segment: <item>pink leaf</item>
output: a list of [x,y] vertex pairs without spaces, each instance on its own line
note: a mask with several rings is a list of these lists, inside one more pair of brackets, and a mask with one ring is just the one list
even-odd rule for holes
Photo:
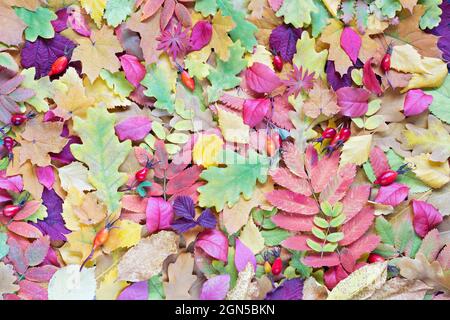
[[372,68],[372,64],[373,58],[369,58],[365,63],[363,69],[363,83],[366,88],[371,92],[377,95],[381,95],[383,91],[377,78]]
[[342,248],[344,249],[340,250],[340,262],[343,268],[346,272],[353,272],[356,264],[356,259],[351,252],[351,251],[346,248]]
[[396,206],[408,197],[409,187],[403,184],[397,183],[393,183],[388,186],[381,186],[375,199],[375,203],[376,202],[387,205]]
[[346,218],[345,222],[349,221],[352,218],[365,206],[369,198],[370,194],[370,189],[371,189],[369,184],[365,184],[361,185],[357,185],[351,186],[349,190],[346,195],[342,201],[344,206],[343,213]]
[[159,198],[151,197],[148,201],[146,209],[146,225],[149,233],[164,229],[169,229],[174,216],[172,206],[169,202],[165,201],[163,198]]
[[50,243],[49,237],[47,236],[46,236],[41,238],[37,239],[29,245],[28,246],[25,251],[25,258],[27,262],[28,266],[36,266],[42,263],[42,262],[45,258],[49,249]]
[[176,3],[175,0],[165,0],[160,19],[160,28],[163,32],[166,28],[173,15],[175,8]]
[[288,100],[288,96],[285,94],[280,96],[276,96],[274,99],[274,111],[271,118],[274,124],[281,128],[288,130],[295,128],[292,123],[290,115],[290,111],[294,110],[290,104]]
[[368,100],[371,93],[362,88],[342,87],[336,91],[338,104],[341,108],[341,114],[348,117],[358,117],[363,116],[367,112],[368,108]]
[[151,120],[144,116],[133,116],[135,117],[130,117],[118,123],[115,127],[115,131],[120,141],[128,139],[135,141],[143,139],[151,130]]
[[266,199],[273,205],[278,208],[287,212],[300,214],[307,215],[313,215],[319,212],[319,208],[316,202],[312,199],[303,195],[286,190],[275,190],[266,194]]
[[349,221],[343,225],[340,231],[344,233],[344,237],[339,243],[342,247],[350,244],[362,237],[371,226],[375,217],[374,216],[374,209],[370,207],[365,207],[364,209]]
[[292,174],[289,170],[285,168],[280,167],[271,171],[270,174],[272,178],[275,183],[288,189],[291,191],[302,194],[306,196],[311,196],[311,188],[308,181],[305,179],[300,178]]
[[18,235],[22,236],[26,238],[38,238],[42,237],[42,234],[40,230],[33,226],[25,222],[19,221],[13,221],[15,222],[11,222],[8,226],[8,229],[12,232]]
[[194,51],[200,50],[204,47],[210,42],[212,35],[212,26],[208,21],[202,20],[196,23],[192,29],[191,37],[190,38],[191,50]]
[[170,195],[173,194],[178,193],[188,188],[194,184],[197,180],[202,170],[199,166],[193,164],[193,166],[183,171],[171,179],[167,184],[166,189],[166,193]]
[[25,274],[26,279],[35,282],[44,283],[49,282],[53,275],[58,269],[59,268],[53,265],[44,265],[46,266],[37,267],[28,269]]
[[68,9],[69,15],[67,19],[67,25],[79,34],[86,37],[90,37],[91,33],[91,32],[90,28],[85,19],[82,13],[78,10],[73,9],[69,7]]
[[428,109],[429,105],[433,102],[433,96],[426,94],[420,89],[414,89],[408,91],[405,98],[404,105],[404,116],[412,116],[420,114],[424,111]]
[[264,118],[269,110],[270,106],[270,100],[266,98],[261,99],[246,99],[243,106],[243,117],[244,123],[252,127],[253,127],[261,123]]
[[416,233],[423,238],[432,229],[438,225],[444,220],[440,212],[432,205],[426,202],[418,200],[412,200],[412,203],[414,215],[413,223]]
[[23,280],[19,282],[19,284],[20,288],[18,294],[20,297],[26,300],[48,300],[47,289],[36,283],[27,280]]
[[3,173],[0,177],[0,189],[3,189],[17,193],[20,193],[23,189],[23,181],[21,176],[19,175],[10,177],[6,177]]
[[254,271],[256,271],[256,259],[252,251],[244,244],[237,238],[236,239],[236,244],[235,261],[235,265],[238,272],[239,272],[243,271],[246,267],[248,263],[252,264],[254,268]]
[[314,225],[313,222],[314,216],[305,216],[293,214],[286,213],[281,211],[271,218],[272,222],[276,224],[277,226],[290,231],[310,231]]
[[334,152],[331,156],[325,156],[316,163],[316,164],[311,166],[310,175],[311,180],[311,184],[315,192],[318,193],[323,191],[333,177],[336,175],[338,168],[340,156],[338,152]]
[[327,201],[333,205],[344,197],[351,184],[352,184],[356,174],[356,165],[348,163],[342,167],[339,171],[329,182],[326,187],[321,193],[319,199],[322,202]]
[[186,7],[180,3],[176,3],[175,10],[175,14],[178,20],[181,22],[184,27],[191,27],[192,23],[192,21],[189,10]]
[[361,37],[350,27],[345,27],[342,32],[341,35],[340,40],[340,44],[342,48],[347,54],[354,64],[355,63],[356,63],[358,57],[362,42]]
[[309,254],[308,256],[304,257],[302,262],[306,265],[311,267],[318,268],[325,266],[331,267],[334,266],[339,265],[340,263],[339,255],[336,253],[332,253],[330,254]]
[[220,231],[216,229],[208,229],[199,234],[196,242],[196,246],[202,249],[210,256],[214,258],[222,261],[227,262],[228,252],[228,240],[226,236]]
[[283,4],[284,0],[268,0],[268,2],[273,11],[278,11],[282,4]]
[[135,87],[138,87],[141,81],[145,76],[146,72],[145,68],[142,64],[138,59],[138,58],[132,55],[128,54],[124,54],[120,59],[121,65],[124,71],[126,79]]
[[281,85],[281,81],[274,71],[267,66],[259,62],[255,62],[252,66],[245,71],[245,76],[246,82],[250,88],[254,91],[258,93],[270,93]]
[[311,238],[310,236],[302,235],[295,235],[297,236],[292,236],[284,240],[281,244],[283,247],[288,249],[300,251],[305,251],[310,250],[310,248],[307,244],[306,240]]
[[371,151],[369,157],[371,166],[377,178],[379,177],[387,171],[391,169],[387,158],[385,154],[379,147],[375,146]]
[[283,142],[283,151],[282,155],[284,162],[291,172],[297,176],[301,178],[307,178],[306,171],[305,173],[303,154],[296,145],[290,142]]
[[218,275],[213,277],[208,280],[203,284],[200,296],[200,300],[224,300],[226,296],[230,286],[230,275],[226,274]]
[[53,185],[55,181],[55,177],[54,173],[53,168],[52,166],[48,166],[44,167],[36,167],[36,174],[40,183],[48,189],[52,189]]
[[33,200],[25,203],[24,207],[15,215],[13,219],[16,221],[23,220],[27,218],[33,214],[38,210],[41,205],[41,201]]
[[379,236],[371,234],[367,234],[362,237],[346,248],[348,248],[355,259],[359,259],[361,256],[363,254],[372,252],[377,247],[380,242],[380,240]]
[[327,270],[324,274],[324,282],[326,286],[329,290],[331,290],[341,281],[348,277],[348,273],[345,270],[341,265],[338,265]]

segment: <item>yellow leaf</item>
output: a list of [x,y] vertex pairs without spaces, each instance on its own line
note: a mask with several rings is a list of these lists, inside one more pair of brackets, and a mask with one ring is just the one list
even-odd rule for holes
[[406,157],[405,159],[406,161],[414,164],[414,168],[413,171],[419,179],[428,185],[433,188],[439,188],[447,184],[450,180],[450,167],[448,161],[442,162],[438,162],[430,161],[430,154],[422,154],[412,157]]
[[315,72],[315,78],[320,77],[325,80],[326,75],[324,71],[326,62],[328,55],[328,50],[324,50],[316,53],[315,46],[315,39],[310,37],[307,31],[303,31],[301,38],[297,42],[296,47],[297,51],[293,59],[293,63],[297,65],[299,68],[302,67],[310,72]]
[[105,206],[98,202],[98,200],[94,193],[89,193],[85,194],[75,189],[69,189],[68,194],[63,205],[63,211],[62,215],[66,223],[66,227],[71,230],[79,230],[82,224],[87,225],[93,225],[103,221],[107,213]]
[[209,134],[207,135],[201,134],[198,139],[194,146],[193,151],[193,162],[206,168],[217,165],[217,158],[219,153],[222,148],[223,144],[223,140],[215,134]]
[[247,224],[243,229],[239,237],[240,240],[255,254],[257,254],[265,248],[264,241],[264,239],[261,234],[259,230],[254,223],[252,217],[250,217]]
[[387,279],[387,262],[368,264],[358,269],[352,273],[345,279],[338,283],[328,295],[327,300],[361,300],[369,298],[375,291],[383,286]]
[[372,139],[372,135],[365,135],[361,136],[355,136],[351,137],[348,141],[344,143],[344,145],[342,149],[341,160],[340,162],[341,166],[348,163],[353,163],[357,165],[361,165],[367,161],[369,156]]
[[229,47],[234,43],[231,39],[228,34],[235,26],[235,24],[230,16],[223,16],[221,11],[219,10],[215,15],[212,21],[212,27],[213,27],[211,40],[210,45],[221,60],[224,61],[228,60],[229,56]]
[[88,182],[88,170],[81,162],[75,161],[65,166],[58,169],[58,173],[61,183],[62,187],[67,193],[72,187],[81,192],[86,191],[90,191],[94,189],[92,185]]
[[110,109],[119,106],[127,106],[131,104],[131,101],[115,93],[106,83],[106,81],[99,77],[91,84],[88,78],[84,78],[83,82],[86,90],[87,96],[92,98],[93,104],[97,107],[106,108]]
[[103,246],[103,250],[107,253],[119,248],[128,248],[133,246],[137,244],[141,238],[141,231],[142,227],[141,225],[130,220],[120,220],[114,225],[118,227],[113,229],[112,229],[110,233],[109,237],[107,241]]
[[338,20],[332,19],[330,24],[323,30],[320,40],[321,41],[329,45],[329,50],[328,59],[335,62],[335,67],[336,71],[342,75],[347,73],[348,68],[353,65],[352,61],[347,54],[342,48],[340,44],[340,40],[341,36],[344,26],[344,24]]
[[117,280],[118,276],[118,267],[116,266],[109,271],[105,274],[102,280],[99,284],[96,290],[96,300],[115,300],[122,290],[124,288],[129,284],[125,281],[121,281]]
[[248,62],[247,67],[251,67],[255,62],[258,62],[264,64],[273,70],[272,55],[266,48],[265,46],[261,45],[257,45],[253,53],[249,53],[245,56],[247,57],[248,55]]
[[206,63],[211,53],[211,47],[207,46],[199,51],[194,51],[188,54],[185,59],[185,66],[188,70],[190,75],[199,79],[203,79],[209,75],[209,65]]
[[333,17],[337,17],[338,10],[341,4],[341,0],[323,0],[323,3],[331,14],[332,14]]
[[245,143],[249,143],[249,129],[250,129],[248,125],[244,124],[243,119],[239,116],[231,112],[226,111],[221,108],[218,108],[219,126],[226,141],[230,142]]
[[34,168],[30,161],[26,161],[23,165],[19,165],[19,155],[18,157],[19,148],[14,148],[13,153],[13,159],[10,163],[7,169],[6,175],[11,176],[20,174],[22,177],[24,185],[24,190],[27,190],[32,195],[34,199],[40,199],[42,195],[43,190],[43,186],[38,179]]
[[99,75],[101,70],[104,69],[108,70],[112,72],[119,71],[120,63],[116,55],[116,53],[124,51],[114,33],[113,29],[105,25],[99,31],[92,31],[91,38],[83,38],[79,40],[79,45],[73,50],[72,60],[82,62],[82,69],[92,83]]
[[91,17],[94,21],[96,24],[98,28],[100,28],[102,24],[102,19],[104,11],[106,6],[107,0],[80,0],[81,5]]
[[414,47],[408,44],[398,46],[394,46],[392,51],[391,60],[391,68],[395,69],[395,70],[407,73],[425,73],[426,71],[425,67],[423,66],[423,62],[421,56]]
[[411,89],[418,88],[432,88],[439,87],[443,84],[448,73],[447,64],[440,59],[426,57],[428,58],[423,58],[422,62],[426,72],[422,74],[414,73],[407,86],[400,92],[405,92]]
[[[102,227],[86,226],[82,225],[79,230],[74,231],[67,235],[66,234],[67,242],[60,250],[63,260],[68,264],[70,263],[79,264],[86,259],[89,255],[92,249],[94,239],[97,232]],[[101,250],[97,250],[93,255],[92,259],[95,259],[100,253],[101,255]]]

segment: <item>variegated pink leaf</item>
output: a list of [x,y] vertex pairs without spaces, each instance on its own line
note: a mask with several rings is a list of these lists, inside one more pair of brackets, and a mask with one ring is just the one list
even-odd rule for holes
[[356,175],[356,165],[348,163],[342,167],[339,171],[329,182],[326,187],[321,193],[319,198],[320,202],[328,201],[332,205],[339,201],[344,197],[346,193],[353,181]]
[[353,256],[358,260],[361,256],[363,254],[372,252],[377,247],[380,242],[380,237],[376,235],[370,234],[366,234],[358,240],[353,243],[349,246],[347,247],[351,252]]
[[300,178],[292,174],[288,169],[284,168],[278,168],[271,171],[270,174],[272,178],[275,183],[288,189],[291,191],[302,194],[306,196],[311,196],[311,188],[309,182],[305,179]]
[[340,156],[338,152],[334,152],[331,156],[325,156],[321,159],[320,159],[316,165],[312,167],[310,175],[312,187],[316,193],[322,192],[330,181],[336,174],[338,170]]
[[409,190],[409,187],[403,184],[397,183],[393,183],[388,186],[382,186],[379,190],[377,195],[375,199],[376,202],[387,205],[395,206],[399,204],[407,198]]
[[374,213],[374,209],[370,207],[366,207],[361,210],[358,214],[349,221],[343,225],[340,231],[344,233],[344,237],[339,243],[342,247],[350,244],[362,237],[371,226],[375,218]]
[[276,224],[279,227],[285,229],[289,231],[310,231],[314,225],[313,221],[315,217],[311,216],[305,216],[283,212],[279,212],[271,218],[272,222]]
[[345,222],[349,221],[352,218],[365,206],[369,198],[370,194],[370,188],[371,188],[369,184],[365,184],[361,185],[355,185],[351,186],[349,190],[346,194],[342,201],[344,206],[343,213],[346,217]]
[[371,166],[377,178],[379,177],[388,170],[390,170],[390,166],[388,162],[388,160],[385,154],[379,147],[376,146],[371,150],[369,158]]
[[306,265],[315,268],[319,268],[325,266],[330,267],[339,265],[340,263],[339,255],[336,253],[332,253],[328,254],[309,254],[308,256],[304,257],[302,262]]
[[300,214],[307,215],[313,215],[319,212],[319,208],[316,202],[312,199],[303,195],[286,190],[275,190],[266,194],[266,199],[273,205],[278,208],[287,212]]

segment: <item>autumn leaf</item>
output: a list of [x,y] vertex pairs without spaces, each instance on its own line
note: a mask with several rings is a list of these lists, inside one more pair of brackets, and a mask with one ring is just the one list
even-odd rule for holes
[[6,4],[3,1],[0,5],[0,23],[5,26],[9,27],[4,29],[0,35],[0,41],[8,45],[18,45],[23,42],[22,36],[23,32],[27,26],[15,13],[13,9]]
[[325,75],[325,65],[328,55],[328,50],[315,51],[317,50],[315,48],[316,42],[314,38],[310,38],[308,33],[304,30],[301,37],[297,42],[296,48],[297,52],[294,56],[293,63],[304,70],[308,70],[310,72],[314,72],[315,76],[324,79]]
[[168,282],[163,282],[164,291],[167,299],[172,300],[190,300],[191,298],[189,290],[197,277],[193,275],[194,260],[190,253],[181,253],[177,258],[176,262],[169,265],[168,270]]
[[328,117],[338,113],[340,109],[337,103],[337,98],[335,92],[330,90],[324,82],[320,80],[315,82],[315,85],[309,93],[309,99],[304,103],[303,108],[306,115],[310,117],[315,118],[322,114]]
[[94,21],[98,28],[100,28],[102,24],[102,20],[104,11],[107,3],[107,0],[80,0],[81,5],[91,17]]

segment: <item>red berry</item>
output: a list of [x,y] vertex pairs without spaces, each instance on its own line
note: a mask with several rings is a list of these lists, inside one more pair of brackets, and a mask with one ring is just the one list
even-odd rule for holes
[[191,91],[194,91],[195,87],[195,82],[193,78],[191,77],[190,77],[189,73],[185,70],[184,69],[181,73],[181,80],[184,85]]
[[383,262],[386,260],[381,256],[377,254],[373,253],[372,252],[369,256],[367,261],[370,263]]
[[57,58],[53,64],[52,65],[50,71],[49,70],[48,76],[56,75],[61,73],[65,71],[67,67],[69,62],[67,57],[66,56],[62,56],[58,58]]
[[14,217],[21,209],[21,207],[17,205],[6,205],[3,210],[3,215],[6,217]]
[[277,149],[275,143],[272,138],[268,135],[266,141],[266,150],[267,154],[271,157],[275,155]]
[[333,139],[336,135],[336,130],[333,128],[328,127],[328,128],[325,129],[322,133],[322,138],[325,139]]
[[391,64],[391,55],[388,53],[386,53],[382,59],[381,62],[381,67],[384,72],[386,72],[390,70]]
[[15,140],[12,138],[8,136],[6,136],[3,141],[5,148],[9,151],[7,152],[12,152],[12,150],[15,144]]
[[141,182],[146,180],[146,177],[149,169],[146,167],[143,168],[139,170],[135,173],[135,177],[138,182]]
[[274,261],[272,265],[272,270],[271,270],[273,275],[279,275],[281,273],[282,269],[282,261],[280,257],[277,257]]
[[11,120],[12,125],[16,126],[20,126],[21,125],[27,120],[27,116],[24,114],[15,114],[11,116]]
[[283,61],[280,55],[275,55],[273,58],[273,65],[276,71],[281,72],[283,68]]
[[345,142],[350,138],[351,134],[351,130],[348,128],[342,128],[339,133],[339,139],[340,141]]
[[377,178],[374,182],[376,184],[378,184],[382,186],[386,186],[392,184],[396,179],[398,175],[398,174],[396,171],[392,170],[388,170],[385,172]]

